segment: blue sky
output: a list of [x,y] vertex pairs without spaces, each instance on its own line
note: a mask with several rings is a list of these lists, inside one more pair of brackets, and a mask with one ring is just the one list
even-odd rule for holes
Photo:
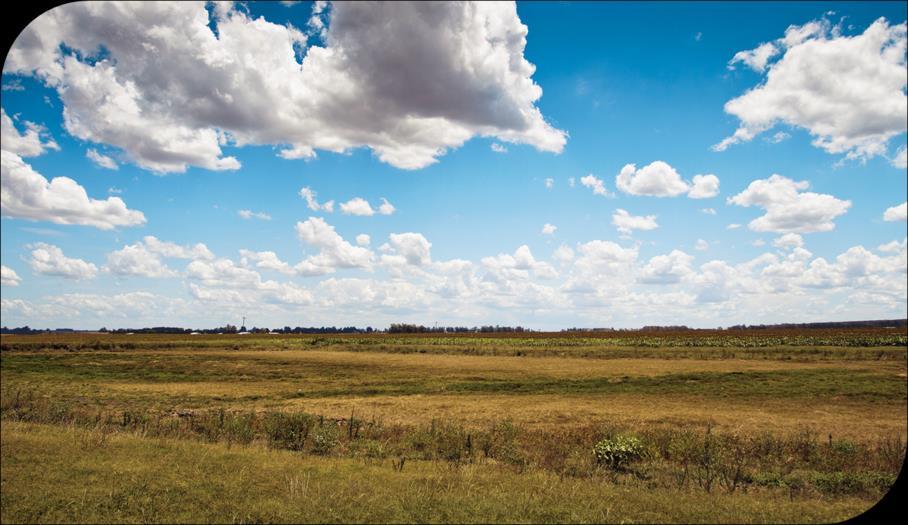
[[[655,324],[713,325],[906,316],[905,9],[901,3],[600,3],[538,2],[459,11],[453,4],[423,11],[407,4],[341,7],[300,2],[210,6],[62,6],[36,20],[14,46],[3,72],[4,145],[2,243],[4,325],[91,327],[157,325],[218,326],[244,315],[260,326],[347,324],[382,326],[399,321],[450,324],[520,324],[540,329]],[[32,196],[37,178],[69,177],[87,192],[89,203],[38,204]],[[702,198],[687,197],[695,175],[713,175],[719,183]],[[791,201],[777,178],[764,196],[752,185],[776,174],[798,186]],[[345,214],[339,206],[357,197],[371,203],[372,216]],[[335,201],[333,211],[311,209],[299,193],[306,186],[320,203]],[[144,47],[110,37],[109,26],[122,29]],[[127,211],[100,211],[104,200],[121,198]],[[154,26],[169,15],[178,20],[163,37]],[[774,51],[767,61],[747,52],[768,43]],[[616,176],[632,163],[630,186],[619,188]],[[754,136],[716,148],[740,128]],[[633,218],[628,230],[615,225],[618,209]],[[92,149],[117,168],[104,168],[86,155]],[[272,252],[284,270],[249,252]],[[583,178],[603,183],[606,195],[596,195]],[[393,205],[393,214],[377,213],[383,198]],[[316,229],[308,238],[299,231],[301,222]],[[242,218],[241,209],[269,216]],[[304,72],[294,71],[294,47]]]

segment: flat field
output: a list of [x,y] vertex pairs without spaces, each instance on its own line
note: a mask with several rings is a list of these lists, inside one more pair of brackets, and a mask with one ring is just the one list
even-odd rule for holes
[[886,492],[902,466],[908,434],[908,337],[904,329],[782,330],[528,334],[312,335],[137,335],[84,334],[0,337],[2,413],[2,522],[115,521],[553,521],[619,521],[736,522],[835,521],[867,510]]

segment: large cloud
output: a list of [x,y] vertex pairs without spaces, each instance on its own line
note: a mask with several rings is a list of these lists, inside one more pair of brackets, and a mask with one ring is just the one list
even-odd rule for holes
[[891,25],[882,17],[873,23],[861,34],[849,37],[840,35],[840,29],[823,20],[788,28],[784,37],[772,43],[765,43],[755,50],[736,54],[731,64],[741,60],[760,72],[768,60],[778,52],[784,50],[784,56],[768,67],[765,82],[725,104],[725,111],[742,121],[734,134],[718,143],[713,149],[721,151],[733,144],[749,140],[781,122],[806,129],[815,137],[813,144],[833,154],[846,154],[848,158],[868,158],[885,153],[889,139],[905,131],[908,108],[906,101],[906,24]]
[[50,182],[14,153],[4,150],[0,159],[0,186],[2,186],[1,209],[4,216],[51,222],[59,224],[74,224],[92,226],[106,231],[121,226],[135,226],[144,224],[146,220],[142,212],[128,209],[123,200],[118,197],[109,197],[103,201],[89,198],[85,189],[72,179],[67,177],[55,177]]
[[214,170],[238,169],[239,162],[221,150],[227,143],[287,145],[280,155],[287,158],[313,157],[317,149],[340,152],[365,145],[383,161],[404,169],[422,168],[474,136],[492,136],[507,142],[529,144],[543,151],[561,152],[567,136],[547,123],[535,105],[543,91],[531,78],[535,68],[524,57],[527,31],[511,2],[364,3],[344,2],[332,5],[323,46],[307,46],[308,35],[294,28],[250,17],[226,4],[218,4],[210,16],[203,2],[88,2],[62,5],[37,18],[17,39],[4,66],[4,72],[34,75],[58,91],[63,102],[65,128],[78,139],[120,147],[131,161],[156,172],[180,172],[192,165]]
[[750,222],[749,227],[753,231],[788,233],[804,233],[830,231],[835,228],[834,219],[847,212],[851,205],[851,201],[838,199],[831,195],[802,191],[810,187],[807,181],[798,182],[774,173],[769,179],[754,180],[743,192],[728,198],[728,203],[745,207],[756,206],[763,208],[766,214]]

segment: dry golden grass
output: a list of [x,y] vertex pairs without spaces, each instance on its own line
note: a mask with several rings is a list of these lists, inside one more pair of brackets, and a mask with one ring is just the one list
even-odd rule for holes
[[[329,351],[194,351],[194,355],[223,374],[223,380],[193,381],[90,380],[66,388],[81,388],[78,395],[112,400],[169,399],[191,405],[198,400],[216,399],[218,403],[238,409],[274,409],[299,410],[341,419],[354,411],[362,417],[404,424],[423,424],[435,419],[453,419],[477,426],[504,419],[531,426],[544,427],[604,420],[624,425],[641,426],[652,424],[703,424],[710,422],[721,427],[755,430],[787,431],[806,424],[821,432],[856,438],[869,435],[906,435],[905,400],[807,398],[794,400],[785,398],[730,398],[695,394],[627,393],[568,393],[521,394],[480,392],[467,394],[442,392],[363,396],[345,392],[345,387],[360,386],[365,379],[392,382],[418,381],[423,386],[458,381],[537,379],[541,380],[658,377],[674,374],[706,373],[845,370],[905,378],[905,364],[890,362],[806,362],[742,360],[699,360],[531,358],[449,355],[360,353]],[[139,358],[152,367],[177,355],[180,351],[145,351],[82,361],[79,366],[114,367],[133,364]],[[305,396],[317,388],[335,388],[333,396]],[[280,378],[280,371],[310,371],[298,377]]]
[[[166,409],[221,406],[239,410],[293,409],[340,418],[354,411],[364,417],[404,424],[420,424],[436,419],[450,419],[481,426],[505,419],[536,427],[606,421],[627,425],[711,423],[724,427],[787,431],[806,424],[823,433],[854,437],[888,434],[906,435],[906,363],[897,361],[801,361],[744,359],[599,359],[556,357],[520,357],[293,350],[164,349],[117,352],[17,352],[4,354],[2,372],[3,385],[35,387],[49,396],[101,407]],[[888,390],[873,390],[883,383]]]
[[904,440],[908,433],[905,416],[908,405],[901,403],[878,404],[842,401],[834,404],[824,400],[794,403],[786,400],[750,401],[688,397],[667,398],[653,395],[623,395],[604,395],[561,396],[537,395],[528,396],[486,395],[472,397],[441,395],[387,396],[337,399],[289,400],[280,405],[289,410],[299,410],[338,418],[348,416],[353,410],[359,417],[380,419],[386,422],[403,424],[428,423],[433,419],[461,421],[478,426],[506,419],[525,426],[542,428],[585,423],[593,421],[606,421],[623,427],[642,428],[651,425],[704,425],[711,423],[720,429],[730,430],[788,432],[803,426],[808,426],[824,435],[831,433],[838,437],[861,440],[871,435],[901,435]]
[[438,462],[410,461],[402,472],[391,468],[390,461],[315,457],[282,450],[268,450],[261,447],[202,443],[186,440],[144,438],[118,433],[99,443],[90,430],[5,421],[0,433],[3,466],[0,476],[0,523],[226,523],[230,522],[253,523],[629,523],[695,523],[837,522],[857,515],[875,503],[866,497],[788,497],[785,491],[751,491],[746,494],[646,486],[645,482],[614,484],[600,476],[583,478],[563,477],[541,470],[519,472],[492,464],[452,465]]

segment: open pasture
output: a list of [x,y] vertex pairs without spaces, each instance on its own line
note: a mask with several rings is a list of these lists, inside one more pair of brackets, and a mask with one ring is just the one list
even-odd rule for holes
[[[651,515],[610,498],[637,498],[657,507],[668,498],[716,504],[714,519],[776,522],[800,508],[808,520],[844,519],[878,500],[898,474],[908,437],[908,355],[904,330],[716,332],[646,335],[627,333],[400,335],[134,335],[84,334],[0,337],[4,466],[31,461],[53,471],[59,484],[86,466],[64,453],[37,455],[34,447],[63,447],[53,427],[76,433],[86,455],[114,465],[125,461],[128,449],[140,454],[162,447],[174,455],[202,454],[229,469],[258,459],[271,465],[278,449],[303,462],[313,482],[340,486],[345,478],[381,493],[382,487],[416,482],[439,483],[482,499],[474,504],[482,520],[611,521],[692,517],[674,507]],[[519,511],[482,488],[491,483],[539,483],[582,499],[600,494],[613,504],[593,503],[574,517],[533,498]],[[305,512],[287,506],[295,497],[294,473],[270,466],[291,482],[263,490],[257,501],[222,510],[241,514],[210,514],[209,519],[283,521],[306,518]],[[19,498],[15,485],[46,483],[17,468],[4,468],[4,521],[52,521],[62,517],[60,507]],[[83,519],[106,515],[137,521],[136,502],[157,518],[186,519],[191,515],[131,494],[116,512],[104,514],[87,491],[78,507]],[[400,502],[400,508],[366,498],[356,510],[341,505],[333,516],[338,520],[421,519],[412,502]],[[610,468],[592,455],[593,445],[624,436],[639,438],[645,450],[629,468]],[[438,496],[422,512],[440,511],[438,520],[462,518],[452,496]],[[154,479],[158,492],[172,490],[152,466],[130,465],[136,479]],[[218,490],[232,493],[248,481],[226,479]],[[93,478],[103,486],[114,482],[98,472]],[[263,504],[276,499],[284,502],[267,512]],[[199,441],[240,448],[204,448]],[[788,504],[768,504],[783,495]],[[353,479],[368,472],[371,481]]]

